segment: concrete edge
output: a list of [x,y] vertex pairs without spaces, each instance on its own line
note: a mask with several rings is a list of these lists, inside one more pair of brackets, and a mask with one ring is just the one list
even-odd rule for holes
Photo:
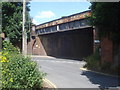
[[120,76],[113,75],[107,74],[100,72],[89,70],[86,68],[81,68],[79,69],[83,71],[87,71],[94,72],[95,73],[104,75],[109,76],[120,78]]
[[51,58],[55,59],[56,58],[51,56],[47,56],[35,55],[29,55],[27,56],[34,57],[40,57],[47,58]]
[[50,85],[50,86],[56,90],[57,90],[57,86],[51,82],[51,81],[46,78],[44,78],[43,81]]

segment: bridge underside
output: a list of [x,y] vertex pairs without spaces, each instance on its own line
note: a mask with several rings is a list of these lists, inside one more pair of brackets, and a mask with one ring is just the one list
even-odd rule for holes
[[47,54],[48,56],[52,56],[60,58],[78,59],[80,59],[89,55],[93,53],[93,30],[90,26],[89,28],[83,29],[70,30],[70,31],[59,32],[43,35],[39,35],[39,36],[41,43],[40,47],[42,47],[41,50],[42,48],[41,52],[41,55],[43,55]]

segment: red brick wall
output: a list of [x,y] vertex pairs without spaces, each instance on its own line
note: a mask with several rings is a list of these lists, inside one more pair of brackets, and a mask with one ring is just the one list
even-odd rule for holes
[[113,60],[113,42],[106,37],[104,38],[102,38],[101,43],[101,58],[102,62],[106,61],[107,62],[112,62]]
[[28,55],[32,55],[32,53],[33,49],[32,51],[33,44],[35,40],[32,40],[32,39],[28,42],[27,47],[27,53]]
[[30,42],[28,42],[28,47],[26,48],[28,48],[27,52],[28,50],[27,54],[28,52],[28,55],[45,55],[46,57],[46,53],[44,48],[41,42],[39,37],[37,37],[34,39],[31,38]]
[[46,56],[47,55],[45,50],[43,46],[39,37],[36,37],[35,41],[36,40],[34,44],[32,54],[35,55],[42,55]]
[[94,53],[96,50],[100,45],[100,43],[95,43],[95,40],[99,40],[98,35],[98,31],[95,27],[95,29],[93,29],[93,36],[94,42],[93,49]]

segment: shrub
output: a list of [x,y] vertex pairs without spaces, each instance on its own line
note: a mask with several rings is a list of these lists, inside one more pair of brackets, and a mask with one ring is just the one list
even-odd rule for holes
[[0,56],[0,61],[2,64],[2,87],[3,89],[8,88],[41,88],[42,86],[42,84],[43,80],[42,80],[45,75],[44,73],[39,71],[37,67],[37,64],[33,61],[31,61],[29,57],[24,57],[24,56],[20,54],[19,49],[14,47],[11,43],[5,42],[4,43],[4,48],[1,53],[2,53],[2,56]]
[[101,71],[107,73],[115,75],[119,75],[120,77],[120,71],[119,73],[120,68],[120,64],[116,65],[113,64],[115,63],[107,62],[104,61],[101,65]]
[[88,67],[86,68],[90,69],[101,72],[115,75],[119,75],[120,77],[120,72],[118,70],[120,69],[120,65],[119,64],[117,65],[112,64],[114,63],[109,62],[105,62],[105,61],[101,63],[99,51],[99,49],[96,49],[95,53],[94,53],[91,55],[85,58],[86,64],[84,67]]
[[83,66],[89,68],[87,69],[99,70],[100,68],[100,58],[99,49],[96,49],[95,53],[94,53],[91,55],[85,58],[86,63],[87,62],[85,66]]

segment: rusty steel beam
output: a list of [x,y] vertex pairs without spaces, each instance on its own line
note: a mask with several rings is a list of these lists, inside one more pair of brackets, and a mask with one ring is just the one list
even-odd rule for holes
[[69,22],[82,19],[86,18],[90,16],[91,16],[91,11],[89,11],[91,10],[80,13],[68,16],[55,20],[42,24],[36,26],[36,29],[39,29],[52,26],[60,24]]
[[58,32],[63,32],[73,30],[82,29],[86,28],[90,28],[92,26],[86,25],[88,26],[83,26],[78,28],[74,28],[61,30],[54,31],[50,32],[40,33],[37,32],[38,35],[42,35],[55,33]]

